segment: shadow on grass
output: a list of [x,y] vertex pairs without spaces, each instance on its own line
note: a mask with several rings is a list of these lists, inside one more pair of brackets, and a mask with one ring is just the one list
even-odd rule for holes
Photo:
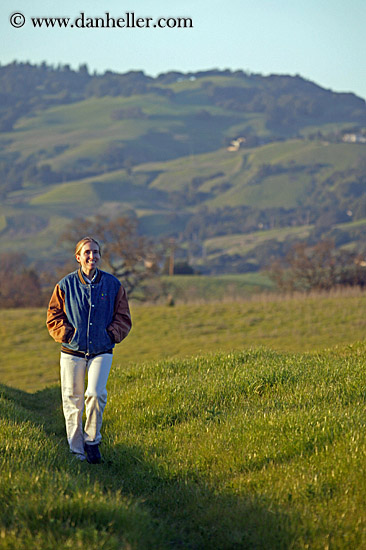
[[[68,462],[67,449],[59,386],[54,386],[32,394],[0,385],[0,396],[12,405],[5,417],[14,416],[12,420],[18,423],[28,421],[40,427],[61,449],[64,441],[65,452],[61,452],[60,461],[54,466],[63,472],[79,490],[92,492],[96,482],[114,503],[113,496],[124,495],[136,504],[136,525],[138,525],[138,515],[142,510],[148,519],[148,526],[152,533],[150,540],[154,540],[154,547],[146,543],[146,533],[141,533],[141,543],[138,535],[136,550],[179,549],[189,550],[210,549],[287,549],[293,547],[295,535],[291,532],[289,518],[279,510],[275,510],[260,496],[239,496],[230,491],[220,492],[198,477],[175,478],[163,471],[154,460],[146,460],[145,449],[139,446],[118,445],[112,448],[104,447],[105,461],[102,465],[76,464],[72,459]],[[97,499],[93,505],[96,510],[89,510],[90,526],[104,534],[106,522],[115,537],[120,536],[119,511],[109,513],[115,520],[107,522],[104,511],[99,511]],[[0,408],[0,415],[4,416],[4,408]],[[105,548],[116,548],[120,546],[107,546]]]
[[0,396],[12,402],[18,411],[21,418],[22,416],[22,411],[25,415],[29,415],[29,420],[39,426],[41,426],[48,435],[64,436],[65,430],[62,410],[61,405],[61,393],[59,385],[50,386],[43,390],[38,391],[34,393],[30,393],[0,384]]

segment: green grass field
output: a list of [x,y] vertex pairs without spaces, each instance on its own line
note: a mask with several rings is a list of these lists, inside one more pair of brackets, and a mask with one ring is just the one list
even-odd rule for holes
[[[366,306],[366,295],[358,292],[325,296],[318,295],[285,299],[265,294],[249,296],[236,302],[225,299],[219,302],[205,302],[201,299],[195,303],[179,304],[174,307],[132,305],[133,328],[127,340],[115,349],[115,361],[123,365],[173,358],[181,358],[218,351],[228,352],[238,350],[264,347],[283,352],[316,352],[339,345],[344,345],[363,340],[366,332],[366,320],[364,314]],[[2,359],[0,367],[0,382],[28,392],[43,389],[46,385],[58,382],[59,346],[49,337],[45,325],[45,311],[41,309],[24,310],[1,310],[2,322],[0,326],[0,350]],[[179,282],[181,289],[192,280],[188,276]],[[225,276],[228,281],[236,277]]]
[[341,293],[330,296],[323,295],[282,299],[268,296],[240,302],[199,303],[174,306],[133,306],[134,327],[128,339],[117,348],[108,387],[109,399],[104,418],[102,449],[105,463],[95,466],[73,462],[67,450],[58,383],[58,346],[46,335],[43,310],[2,310],[0,413],[1,432],[0,523],[0,548],[16,550],[85,548],[110,550],[209,549],[362,549],[366,547],[366,446],[365,433],[366,392],[365,295],[361,293]]

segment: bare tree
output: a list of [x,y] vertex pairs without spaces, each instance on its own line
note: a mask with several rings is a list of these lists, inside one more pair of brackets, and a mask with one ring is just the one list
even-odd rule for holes
[[333,240],[324,240],[312,246],[304,242],[296,243],[291,249],[284,259],[278,260],[271,265],[271,275],[280,289],[290,291],[298,290],[305,291],[314,289],[319,290],[329,290],[337,286],[357,286],[364,287],[366,283],[366,264],[360,254],[336,248]]
[[152,276],[158,272],[160,259],[160,253],[157,246],[148,238],[138,234],[138,223],[136,219],[129,217],[120,217],[109,220],[106,216],[98,216],[93,219],[76,219],[71,222],[67,230],[61,237],[61,241],[74,246],[83,236],[90,235],[97,239],[102,244],[102,259],[107,270],[121,280],[129,296],[133,294],[145,279]]
[[27,267],[25,254],[8,252],[0,255],[0,307],[7,308],[30,307],[38,307],[44,304],[44,300],[39,277],[37,272],[31,268]]

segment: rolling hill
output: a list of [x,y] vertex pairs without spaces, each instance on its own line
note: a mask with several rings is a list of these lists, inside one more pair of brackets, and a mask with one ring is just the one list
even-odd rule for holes
[[76,217],[130,215],[139,218],[141,232],[156,237],[174,237],[179,245],[178,254],[206,273],[256,270],[264,267],[262,248],[265,244],[279,255],[295,240],[334,237],[338,246],[361,247],[366,225],[365,159],[364,129],[366,125],[365,101],[351,94],[335,94],[297,76],[275,75],[267,77],[242,72],[210,71],[192,74],[168,73],[152,79],[141,73],[90,75],[85,67],[73,72],[66,67],[35,66],[15,63],[0,68],[1,97],[0,122],[2,151],[0,157],[0,253],[14,248],[26,250],[32,261],[61,260],[55,243],[69,221]]

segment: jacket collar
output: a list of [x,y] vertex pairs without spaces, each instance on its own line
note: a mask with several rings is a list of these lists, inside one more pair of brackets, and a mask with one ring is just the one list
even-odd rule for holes
[[[79,279],[82,284],[86,285],[89,283],[85,280],[85,276],[83,272],[82,271],[81,266],[78,270],[78,275]],[[93,281],[94,285],[95,284],[99,283],[102,275],[102,272],[98,269],[97,268],[97,272]]]

